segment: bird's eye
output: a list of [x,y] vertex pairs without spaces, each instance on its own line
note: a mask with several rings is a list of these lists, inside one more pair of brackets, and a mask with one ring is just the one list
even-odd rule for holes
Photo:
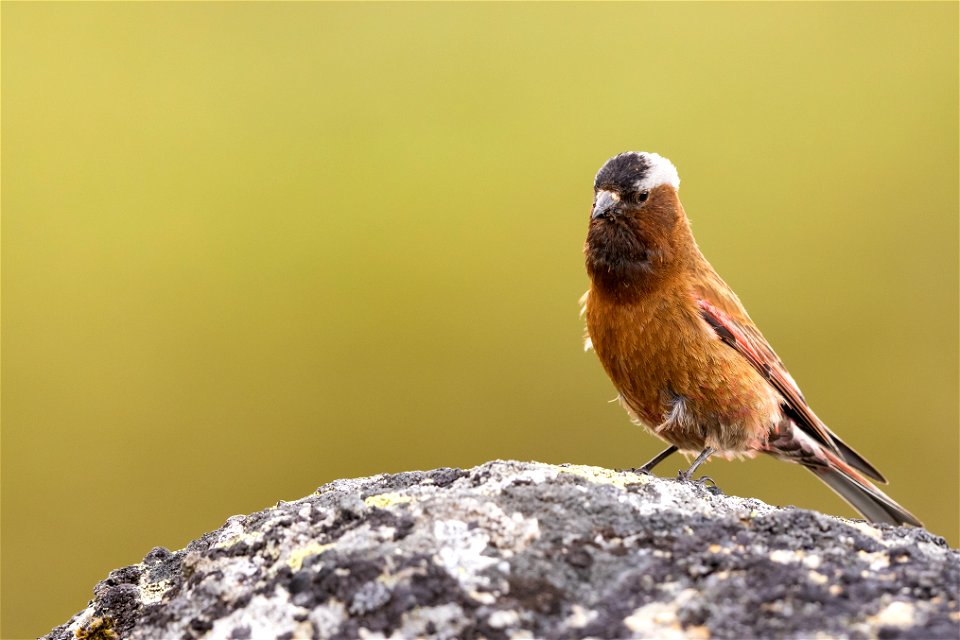
[[649,190],[644,190],[635,193],[633,197],[634,201],[638,204],[642,204],[642,203],[646,202],[649,196]]

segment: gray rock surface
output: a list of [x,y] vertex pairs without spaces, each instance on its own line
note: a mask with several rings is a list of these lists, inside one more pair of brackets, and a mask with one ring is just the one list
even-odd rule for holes
[[605,638],[959,638],[960,554],[928,531],[863,523],[714,493],[699,485],[589,467],[494,461],[469,470],[443,469],[332,482],[306,498],[234,518],[177,552],[156,548],[139,564],[115,570],[96,586],[89,606],[46,637],[58,639],[261,638],[468,638],[472,637]]

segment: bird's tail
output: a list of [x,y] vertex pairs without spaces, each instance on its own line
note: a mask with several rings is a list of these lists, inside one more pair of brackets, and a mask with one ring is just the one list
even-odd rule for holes
[[830,463],[826,466],[807,466],[807,468],[834,490],[841,497],[870,521],[887,523],[894,525],[908,524],[922,528],[922,523],[914,516],[831,452],[823,451]]
[[812,439],[795,426],[791,424],[788,429],[783,430],[772,437],[767,452],[781,459],[802,464],[868,520],[898,526],[904,524],[922,527],[922,522],[884,493],[841,457]]

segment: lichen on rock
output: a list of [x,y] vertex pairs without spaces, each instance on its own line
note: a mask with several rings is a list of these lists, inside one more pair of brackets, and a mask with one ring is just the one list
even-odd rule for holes
[[52,639],[252,638],[585,638],[729,638],[762,637],[803,638],[957,638],[960,633],[960,554],[927,530],[874,525],[717,494],[698,485],[591,467],[495,461],[468,470],[446,469],[334,481],[306,498],[234,518],[177,552],[156,548],[139,564],[115,570],[97,586],[88,607],[45,637]]

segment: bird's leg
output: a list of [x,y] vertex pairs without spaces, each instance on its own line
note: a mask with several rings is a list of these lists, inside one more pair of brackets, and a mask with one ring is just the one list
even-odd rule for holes
[[678,450],[677,446],[671,446],[660,453],[653,458],[638,469],[635,470],[636,473],[649,475],[654,467]]
[[[706,447],[698,456],[689,468],[685,471],[680,471],[678,474],[678,479],[682,481],[690,481],[698,467],[702,465],[715,451],[712,447]],[[708,480],[713,483],[711,478],[704,477],[703,480]]]

